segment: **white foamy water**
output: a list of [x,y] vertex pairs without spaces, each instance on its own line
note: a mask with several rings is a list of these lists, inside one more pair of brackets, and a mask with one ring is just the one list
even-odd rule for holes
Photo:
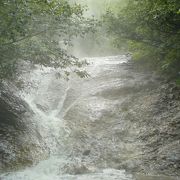
[[[46,144],[50,151],[50,155],[48,159],[40,162],[40,163],[31,167],[27,167],[24,169],[17,172],[8,173],[1,175],[1,180],[76,180],[93,180],[91,179],[97,180],[101,179],[106,180],[114,179],[123,180],[131,180],[133,176],[125,174],[127,173],[123,170],[105,169],[98,169],[94,163],[94,167],[90,168],[88,174],[87,172],[77,175],[71,175],[62,171],[62,167],[68,164],[73,162],[72,158],[69,159],[66,154],[66,146],[65,141],[68,137],[71,132],[63,118],[67,112],[71,111],[71,107],[75,106],[78,101],[78,97],[74,100],[61,112],[63,108],[65,102],[73,85],[73,81],[79,81],[83,87],[83,82],[86,82],[86,80],[79,80],[77,77],[69,82],[67,82],[61,79],[56,79],[55,74],[52,70],[48,68],[42,69],[37,69],[32,72],[26,76],[30,82],[34,84],[35,88],[26,89],[22,92],[22,96],[29,105],[35,114],[33,118],[36,120],[39,132]],[[108,65],[110,64],[115,65],[119,64],[119,57],[107,57],[105,58],[90,58],[89,61],[92,64],[88,67],[88,71],[94,76],[101,72],[101,65]],[[80,96],[86,96],[87,93],[81,92]],[[125,62],[124,58],[121,62]],[[70,97],[73,95],[71,93]],[[80,159],[77,161],[81,161]]]
[[[80,82],[78,83],[82,83],[80,86],[83,86],[83,83],[87,80],[79,80],[77,77],[69,82],[67,82],[61,79],[56,79],[55,74],[52,70],[48,68],[42,69],[36,69],[31,73],[27,75],[30,82],[34,84],[35,88],[26,89],[22,92],[22,96],[29,105],[35,114],[33,118],[36,120],[40,135],[49,149],[50,153],[49,159],[42,161],[38,164],[32,167],[28,167],[22,170],[21,171],[3,174],[1,177],[2,180],[76,180],[93,180],[91,179],[97,180],[101,179],[106,180],[114,179],[123,180],[131,180],[133,176],[125,174],[127,173],[123,170],[105,169],[98,169],[95,164],[92,171],[90,167],[88,172],[80,172],[83,174],[75,175],[71,175],[62,171],[63,168],[66,164],[73,163],[73,158],[68,158],[66,154],[66,146],[65,141],[68,137],[71,132],[63,118],[67,112],[71,111],[71,107],[76,106],[76,103],[80,97],[76,97],[66,108],[62,111],[64,104],[67,98],[73,96],[68,94],[71,89],[77,87],[72,87],[75,80]],[[119,64],[119,57],[107,57],[105,58],[92,58],[88,59],[91,64],[88,68],[88,72],[92,73],[92,77],[101,72],[101,65],[115,65]],[[79,96],[86,96],[87,93],[81,92]],[[126,60],[122,58],[122,63]],[[80,159],[77,161],[81,161]]]
[[[109,124],[110,119],[112,124],[116,119],[119,124],[119,118],[113,119],[109,114],[111,111],[115,117],[116,113],[113,108],[115,104],[120,102],[119,99],[114,98],[114,96],[112,101],[112,94],[108,94],[109,89],[115,89],[123,85],[124,81],[120,76],[123,70],[118,68],[121,64],[127,62],[128,58],[123,55],[122,56],[87,58],[90,63],[87,69],[91,76],[87,79],[81,79],[74,77],[68,82],[61,79],[57,79],[54,70],[47,68],[40,68],[25,76],[36,88],[26,88],[22,94],[23,99],[27,102],[34,113],[33,117],[40,135],[46,146],[45,148],[49,150],[49,157],[46,159],[31,167],[25,167],[21,170],[15,172],[11,172],[0,175],[0,180],[134,180],[135,178],[124,170],[120,168],[114,168],[115,166],[112,162],[116,161],[116,155],[122,157],[122,159],[129,155],[129,150],[136,152],[131,144],[116,142],[118,138],[112,135],[113,130],[118,130],[118,126],[114,129],[107,129],[112,126]],[[108,153],[113,155],[109,157]],[[108,152],[110,148],[112,152]],[[105,119],[107,122],[107,126],[106,126]]]

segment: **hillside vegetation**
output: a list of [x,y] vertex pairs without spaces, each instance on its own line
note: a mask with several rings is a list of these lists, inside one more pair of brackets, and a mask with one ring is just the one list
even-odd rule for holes
[[[171,78],[176,78],[178,83],[180,80],[180,16],[180,4],[179,0],[128,0],[126,6],[119,8],[119,11],[113,9],[108,11],[104,17],[104,22],[105,20],[107,26],[107,30],[110,36],[112,36],[114,40],[114,44],[120,48],[127,44],[128,49],[132,54],[134,60],[139,62],[147,67],[153,68],[157,71],[167,75]],[[120,2],[118,5],[122,7]]]

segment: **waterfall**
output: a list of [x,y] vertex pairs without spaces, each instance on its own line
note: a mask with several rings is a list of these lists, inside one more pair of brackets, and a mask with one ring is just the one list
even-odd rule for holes
[[[135,112],[126,108],[126,104],[131,101],[130,96],[134,93],[138,92],[137,87],[146,77],[128,70],[129,66],[126,64],[129,58],[124,55],[119,56],[105,57],[87,58],[90,64],[86,69],[91,75],[89,78],[81,79],[77,77],[72,77],[69,82],[62,79],[57,79],[55,70],[48,68],[37,68],[29,74],[24,75],[24,79],[27,79],[33,87],[28,86],[21,92],[21,96],[28,104],[34,113],[33,118],[45,147],[49,152],[49,157],[30,167],[26,167],[18,171],[6,173],[0,175],[0,180],[101,180],[135,180],[134,175],[126,172],[123,167],[129,167],[129,169],[135,169],[140,161],[137,157],[141,157],[142,152],[140,148],[142,144],[136,138],[139,132],[137,125],[133,120],[125,118],[130,114]],[[150,178],[154,180],[157,178]]]

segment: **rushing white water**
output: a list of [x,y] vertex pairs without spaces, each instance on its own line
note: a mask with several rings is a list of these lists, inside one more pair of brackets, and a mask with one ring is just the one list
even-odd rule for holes
[[[134,80],[123,67],[123,63],[127,62],[129,57],[122,55],[120,56],[93,58],[88,58],[90,65],[86,68],[92,77],[85,79],[81,79],[73,76],[68,82],[62,79],[57,79],[56,74],[52,69],[46,68],[42,69],[38,68],[24,77],[26,79],[33,84],[33,88],[25,89],[22,93],[22,97],[29,105],[35,114],[33,117],[41,137],[44,142],[46,148],[49,152],[48,158],[31,167],[27,167],[17,172],[12,172],[0,175],[0,180],[133,180],[137,178],[117,166],[128,159],[135,157],[141,154],[138,143],[133,142],[133,138],[136,134],[138,130],[134,129],[128,133],[123,129],[128,129],[129,125],[128,122],[122,122],[122,114],[119,113],[119,107],[123,101],[124,95],[120,98],[119,93],[127,93],[119,88],[126,86],[128,77],[128,85],[133,85]],[[141,82],[141,77],[136,74],[136,81]],[[131,167],[136,166],[132,163],[129,163]],[[146,180],[147,177],[139,179]],[[150,178],[150,180],[155,180],[156,178]]]
[[[87,69],[92,76],[89,79],[81,80],[78,78],[73,78],[68,82],[61,79],[56,79],[54,71],[48,68],[40,69],[35,70],[24,78],[28,77],[29,81],[34,84],[35,88],[26,89],[22,92],[22,96],[29,105],[35,114],[34,118],[37,123],[38,128],[40,134],[46,145],[49,150],[50,155],[48,159],[40,162],[40,163],[32,167],[28,167],[23,170],[16,172],[12,173],[8,173],[1,176],[1,180],[71,180],[78,179],[76,180],[95,179],[93,180],[100,179],[107,180],[111,179],[126,180],[131,180],[133,176],[126,174],[125,170],[117,170],[109,168],[105,169],[101,169],[97,168],[95,164],[90,166],[86,167],[83,173],[83,168],[81,160],[77,157],[72,157],[70,158],[66,155],[73,154],[71,149],[67,148],[69,145],[66,148],[66,141],[71,133],[71,129],[66,124],[66,122],[63,117],[74,107],[79,100],[86,96],[95,92],[96,87],[94,85],[91,85],[91,80],[97,76],[102,72],[102,64],[105,69],[112,70],[107,66],[115,65],[122,63],[126,61],[125,57],[120,60],[118,56],[117,57],[95,58],[88,59],[91,64]],[[70,174],[62,171],[65,166],[74,163],[78,166],[74,169],[82,169],[82,172],[78,174],[78,173],[72,171]],[[70,91],[75,88],[79,89],[79,92],[74,94]],[[101,89],[104,85],[98,88]],[[101,108],[101,103],[98,107]],[[76,143],[75,141],[70,143]],[[88,90],[85,88],[89,88]]]

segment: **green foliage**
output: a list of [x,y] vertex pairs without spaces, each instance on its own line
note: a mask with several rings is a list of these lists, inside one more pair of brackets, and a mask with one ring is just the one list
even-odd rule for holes
[[61,68],[61,73],[62,73],[67,74],[67,68],[72,68],[75,74],[80,65],[86,64],[85,60],[81,62],[73,55],[69,55],[65,49],[70,45],[73,37],[79,36],[83,36],[94,28],[96,23],[94,19],[83,18],[83,10],[81,6],[77,4],[70,4],[65,0],[50,0],[52,1],[44,0],[0,0],[0,21],[1,25],[0,30],[0,78],[11,78],[18,74],[21,63],[20,62],[25,60],[34,64],[39,64],[56,68]]
[[177,86],[179,86],[180,88],[180,78],[179,78],[175,80],[177,81],[176,82]]
[[[70,51],[74,51],[74,53],[78,56],[86,57],[91,56],[97,56],[112,55],[119,54],[119,49],[113,46],[113,38],[107,36],[106,29],[101,20],[101,16],[110,8],[111,8],[115,11],[117,11],[119,6],[123,6],[126,0],[103,0],[99,1],[95,0],[70,0],[70,2],[77,2],[81,4],[87,8],[87,12],[86,10],[85,15],[87,17],[95,16],[94,17],[100,21],[97,25],[96,30],[95,32],[86,34],[85,38],[79,38],[77,39],[73,42],[74,44],[73,48],[69,48]],[[119,4],[119,2],[123,2]]]
[[180,5],[179,0],[128,0],[127,5],[120,11],[115,13],[110,11],[105,14],[104,19],[105,24],[106,22],[108,33],[116,39],[116,46],[122,46],[122,42],[127,42],[129,49],[133,54],[133,58],[142,62],[146,61],[149,66],[154,66],[155,69],[159,71],[167,74],[172,77],[176,77],[179,76],[180,68],[180,15],[179,11],[180,9]]
[[92,15],[96,16],[98,18],[103,14],[107,11],[106,10],[110,8],[110,7],[114,9],[115,11],[118,4],[119,6],[119,2],[122,6],[123,4],[126,0],[97,0],[99,1],[95,0],[68,0],[71,2],[77,2],[83,5],[84,6],[86,6],[88,10],[86,13],[86,14],[91,16]]

